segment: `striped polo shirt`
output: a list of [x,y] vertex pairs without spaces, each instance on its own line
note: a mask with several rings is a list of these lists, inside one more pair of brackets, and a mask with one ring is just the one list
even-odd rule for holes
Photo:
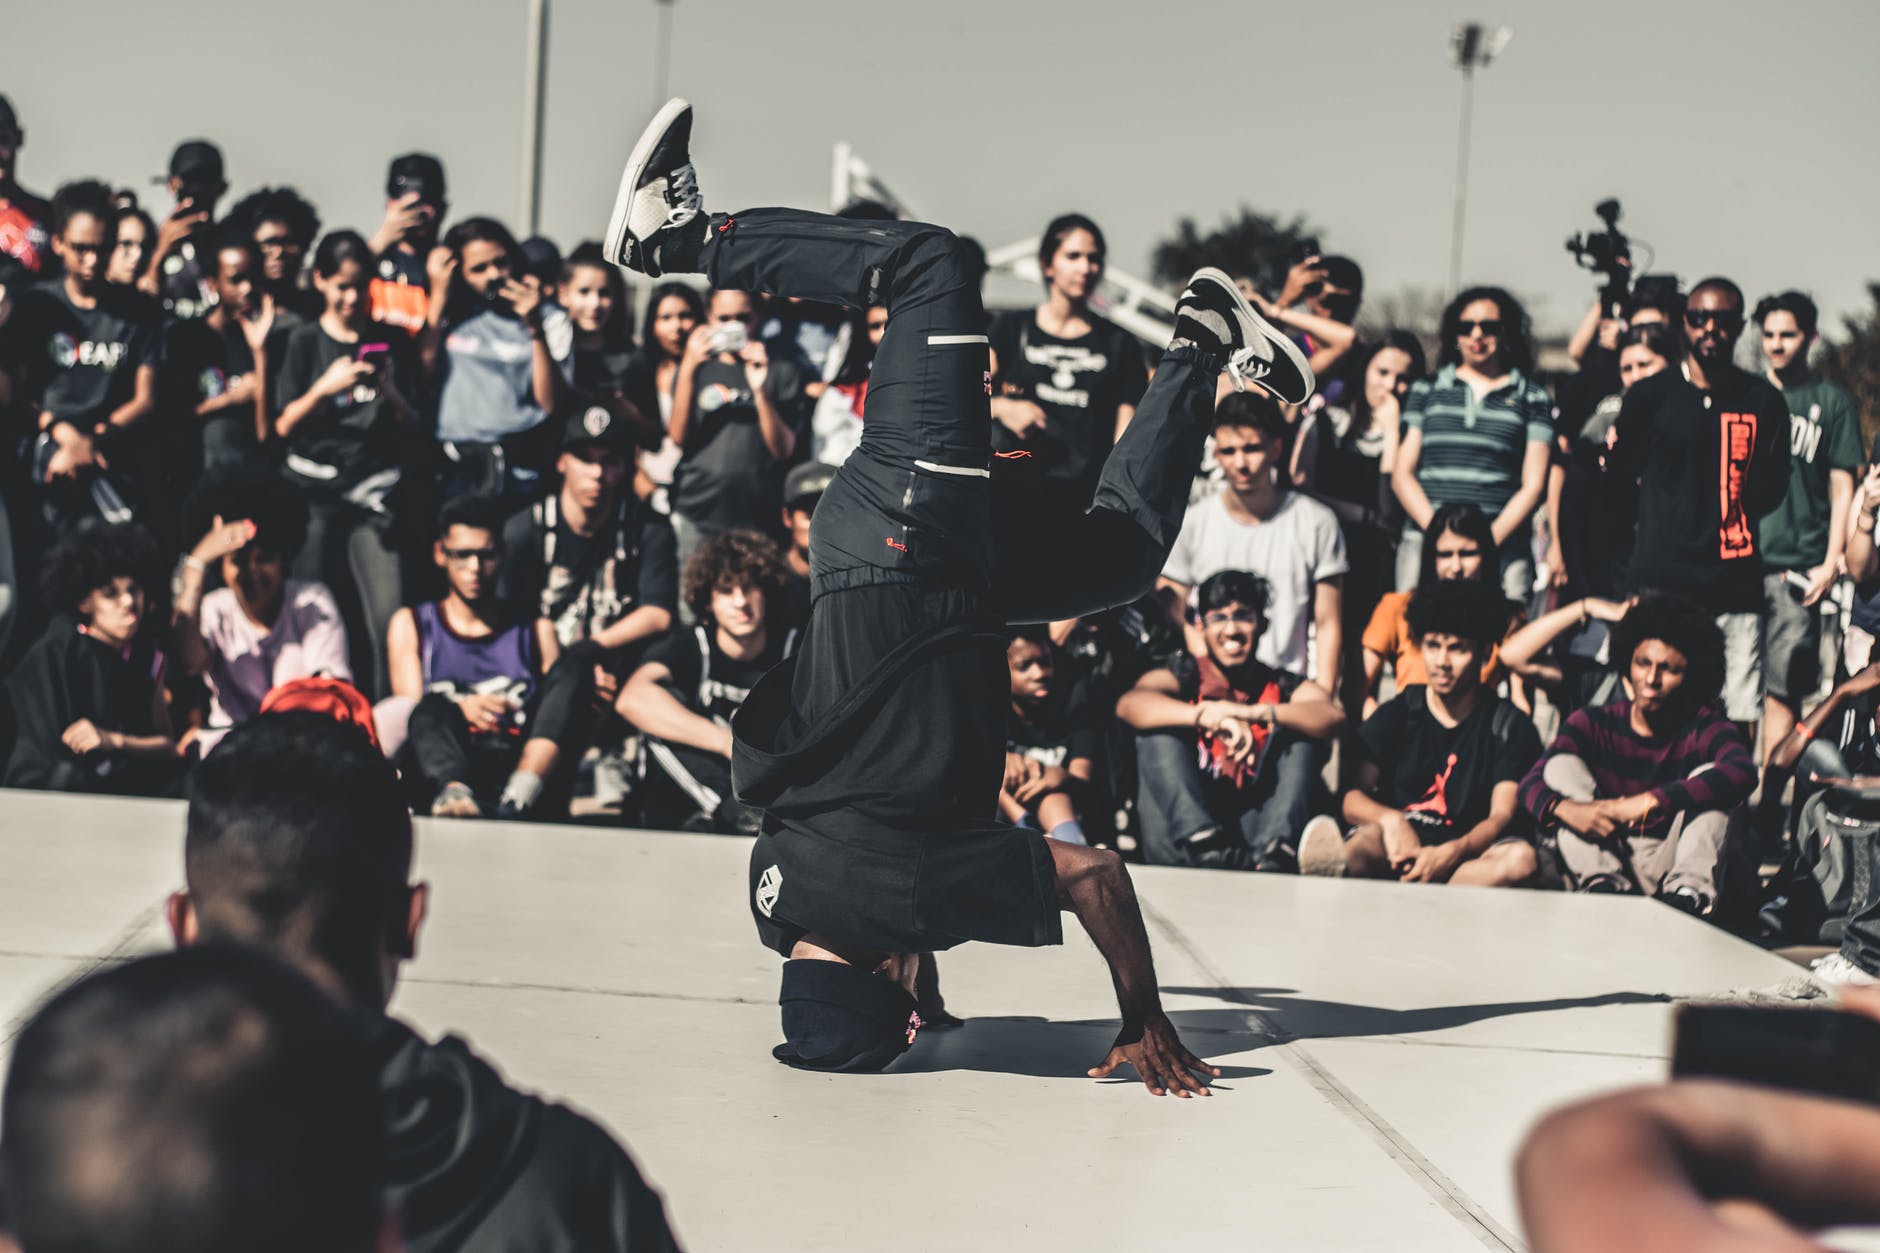
[[1455,503],[1472,503],[1493,519],[1520,487],[1522,467],[1528,443],[1550,444],[1554,436],[1554,404],[1546,389],[1516,368],[1504,384],[1477,401],[1474,389],[1457,375],[1454,365],[1445,365],[1433,379],[1416,382],[1403,406],[1403,423],[1422,432],[1422,445],[1416,473],[1420,485],[1434,507]]

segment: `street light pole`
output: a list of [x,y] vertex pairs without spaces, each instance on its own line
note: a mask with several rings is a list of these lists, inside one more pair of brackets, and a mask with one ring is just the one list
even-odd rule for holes
[[1490,31],[1477,21],[1457,24],[1451,31],[1451,61],[1462,73],[1462,87],[1447,294],[1452,298],[1460,288],[1471,140],[1474,71],[1489,65],[1514,36],[1512,28],[1504,25]]
[[524,110],[522,159],[522,188],[520,212],[521,233],[525,238],[537,234],[540,212],[540,195],[546,79],[548,0],[529,0],[528,25],[525,54]]
[[653,0],[659,10],[659,27],[658,32],[653,107],[655,111],[664,104],[669,97],[668,79],[671,49],[674,0]]

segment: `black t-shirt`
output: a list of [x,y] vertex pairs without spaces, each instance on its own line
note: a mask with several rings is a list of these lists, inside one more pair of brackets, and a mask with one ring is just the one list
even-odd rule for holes
[[159,312],[154,302],[128,287],[101,285],[93,308],[81,308],[72,301],[62,280],[54,280],[21,293],[4,331],[7,360],[17,362],[22,382],[21,399],[87,430],[133,398],[139,368],[161,365],[162,347]]
[[208,246],[198,247],[198,240],[207,240],[213,228],[206,227],[195,237],[184,241],[158,264],[158,286],[162,309],[167,316],[180,320],[191,320],[203,318],[217,303],[217,292],[209,279]]
[[1520,781],[1541,752],[1540,739],[1529,719],[1506,701],[1484,692],[1470,716],[1454,727],[1445,727],[1428,711],[1425,686],[1415,684],[1382,705],[1359,727],[1356,744],[1359,757],[1376,765],[1381,773],[1374,797],[1381,804],[1405,812],[1420,829],[1446,839],[1463,834],[1488,817],[1495,785]]
[[[694,376],[691,425],[670,497],[673,512],[711,532],[745,528],[774,533],[780,523],[782,466],[764,444],[754,400],[742,366],[714,358],[699,365]],[[772,362],[765,386],[771,402],[784,412],[802,391],[801,377],[789,362]]]
[[425,249],[407,251],[395,246],[380,255],[369,289],[371,315],[374,320],[415,335],[425,324],[429,305],[428,280]]
[[[197,407],[220,396],[254,370],[254,357],[241,328],[232,321],[219,331],[206,319],[169,322],[164,331],[163,409],[174,437],[166,442],[178,467],[195,468],[239,460],[256,449],[254,409],[250,403],[226,407],[199,417]],[[289,314],[277,314],[266,345],[269,361],[282,362],[287,340],[300,321]]]
[[514,516],[503,530],[508,559],[503,570],[503,593],[524,613],[549,618],[563,647],[597,634],[640,606],[651,605],[673,610],[677,602],[676,542],[670,523],[638,500],[626,490],[612,525],[602,526],[593,537],[574,532],[561,514],[559,496],[551,494]]
[[[588,397],[605,397],[624,392],[635,355],[634,350],[630,345],[618,348],[574,348],[572,358],[574,390]],[[650,417],[656,421],[659,416],[656,409]]]
[[995,452],[1030,451],[1029,470],[1063,483],[1092,488],[1114,439],[1118,407],[1138,404],[1148,382],[1139,343],[1122,327],[1089,313],[1090,333],[1075,339],[1061,339],[1041,331],[1033,309],[1005,314],[994,321],[989,338],[1000,368],[994,395],[1015,395],[1036,402],[1045,412],[1046,428],[1021,441],[999,422],[992,425]]
[[[407,436],[383,391],[372,379],[363,379],[348,392],[323,402],[287,435],[287,469],[296,481],[342,492],[368,476],[399,468]],[[369,323],[356,344],[336,340],[317,322],[301,324],[288,336],[276,375],[273,402],[276,413],[305,394],[335,360],[355,359],[364,348],[385,345],[389,353],[387,368],[395,385],[408,404],[416,394],[417,364],[411,338],[382,323]]]
[[1057,689],[1040,705],[1022,712],[1017,707],[1008,707],[1006,750],[1049,767],[1067,768],[1073,759],[1101,760],[1105,732],[1082,683]]
[[763,674],[782,660],[794,643],[795,633],[772,628],[764,653],[752,660],[731,659],[718,648],[715,630],[709,622],[700,622],[688,630],[674,631],[649,649],[643,663],[664,665],[670,673],[666,683],[678,700],[693,712],[725,726]]

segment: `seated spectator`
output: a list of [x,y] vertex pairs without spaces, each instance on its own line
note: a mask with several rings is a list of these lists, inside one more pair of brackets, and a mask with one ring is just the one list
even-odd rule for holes
[[1053,839],[1084,846],[1090,843],[1084,828],[1085,815],[1096,813],[1090,805],[1097,764],[1103,753],[1103,726],[1080,691],[1067,682],[1059,685],[1055,649],[1047,631],[1040,626],[1015,629],[1006,649],[1012,696],[1007,718],[1006,771],[998,802],[1001,814],[1009,822],[1038,829]]
[[831,466],[840,466],[860,442],[869,379],[874,355],[887,326],[887,308],[875,305],[849,321],[838,347],[841,357],[825,389],[818,398],[811,419],[812,460]]
[[3,779],[7,787],[156,796],[171,789],[182,771],[163,693],[164,658],[147,617],[147,589],[157,585],[157,552],[149,533],[135,524],[83,528],[60,541],[45,563],[43,601],[56,615],[44,635],[24,654],[5,684],[17,734]]
[[[285,682],[319,674],[351,682],[345,628],[331,592],[322,583],[302,583],[286,578],[286,554],[297,550],[303,525],[288,502],[270,502],[252,493],[230,493],[247,516],[218,517],[184,559],[177,586],[172,629],[178,663],[186,673],[205,677],[210,691],[210,716],[194,744],[206,754],[230,729],[256,715],[271,690]],[[210,568],[218,574],[223,586],[204,592]]]
[[398,610],[391,623],[388,647],[393,695],[411,703],[405,752],[430,798],[435,817],[479,817],[489,807],[505,817],[522,817],[533,808],[560,757],[559,725],[538,725],[540,680],[559,655],[553,624],[527,607],[512,608],[496,592],[503,556],[499,507],[488,498],[460,497],[443,508],[433,549],[435,565],[445,573],[447,592],[442,599]]
[[[1495,576],[1494,543],[1488,518],[1472,505],[1444,505],[1432,517],[1422,550],[1422,571],[1417,585],[1420,589],[1448,579],[1484,583]],[[1413,593],[1387,592],[1380,597],[1363,634],[1364,717],[1376,710],[1382,670],[1389,664],[1397,690],[1426,683],[1421,651],[1409,630],[1406,614]],[[1506,670],[1493,646],[1481,669],[1481,684],[1491,692],[1500,684]],[[1520,626],[1521,616],[1517,608],[1509,604],[1510,631]]]
[[1481,665],[1506,626],[1505,600],[1494,585],[1456,580],[1438,582],[1420,591],[1408,606],[1409,625],[1423,655],[1427,685],[1406,688],[1364,721],[1353,742],[1355,784],[1342,798],[1343,832],[1332,818],[1315,818],[1302,833],[1299,855],[1302,873],[1390,878],[1411,882],[1501,886],[1522,884],[1535,876],[1540,864],[1516,795],[1522,778],[1539,754],[1540,742],[1531,722],[1515,706],[1481,685]]
[[508,520],[503,532],[506,559],[501,569],[502,595],[524,613],[538,614],[552,624],[561,654],[549,676],[551,686],[573,685],[568,723],[560,738],[564,753],[573,761],[592,743],[603,749],[595,770],[595,796],[601,807],[614,808],[625,799],[627,785],[620,724],[607,725],[623,679],[639,664],[649,646],[671,627],[677,600],[677,573],[671,524],[625,487],[634,446],[625,424],[601,409],[571,415],[563,425],[558,488]]
[[683,450],[669,497],[682,570],[706,537],[733,530],[770,531],[778,514],[781,470],[795,451],[796,435],[787,416],[802,396],[803,379],[792,362],[772,362],[764,345],[756,339],[756,306],[751,292],[714,291],[709,302],[710,323],[697,327],[688,340],[675,383],[669,437]]
[[1522,784],[1522,804],[1543,831],[1557,838],[1560,861],[1570,888],[1578,891],[1650,894],[1696,916],[1733,903],[1724,899],[1745,869],[1749,841],[1743,806],[1756,784],[1756,771],[1743,735],[1715,709],[1723,682],[1724,648],[1721,633],[1704,609],[1682,598],[1648,593],[1629,610],[1614,632],[1613,659],[1624,666],[1625,697],[1603,707],[1576,710]]
[[443,166],[435,156],[415,152],[399,156],[390,163],[387,180],[385,218],[368,243],[376,264],[370,286],[370,317],[414,336],[426,326],[429,309],[429,264],[448,206]]
[[1453,299],[1443,312],[1438,374],[1416,384],[1404,403],[1400,449],[1393,471],[1393,488],[1407,516],[1397,555],[1397,589],[1410,591],[1421,568],[1420,547],[1436,509],[1450,503],[1472,503],[1488,516],[1497,546],[1497,572],[1507,598],[1525,604],[1534,586],[1530,523],[1546,489],[1554,436],[1552,397],[1535,377],[1527,314],[1513,297],[1500,288],[1469,288]]
[[64,990],[39,1009],[19,1035],[7,1073],[0,1127],[0,1209],[8,1229],[0,1244],[19,1253],[125,1253],[129,1250],[189,1249],[196,1253],[370,1253],[397,1245],[396,1216],[382,1212],[374,1170],[384,1144],[368,1049],[342,1015],[307,979],[264,956],[229,945],[113,963]]
[[106,281],[115,285],[134,287],[146,264],[155,239],[155,226],[148,213],[139,207],[134,192],[122,191],[114,199],[114,212],[116,224],[115,242],[106,270]]
[[432,893],[427,885],[410,881],[414,837],[398,777],[360,731],[317,713],[266,714],[239,728],[202,763],[190,802],[185,849],[186,890],[171,897],[167,919],[179,947],[250,945],[308,974],[344,1007],[369,1042],[386,1150],[356,1158],[376,1168],[379,1194],[411,1253],[490,1253],[523,1248],[668,1253],[676,1247],[660,1202],[621,1147],[598,1125],[567,1107],[515,1090],[459,1036],[431,1043],[385,1012],[403,963],[413,958]]
[[645,418],[657,421],[663,434],[658,450],[642,454],[635,481],[635,493],[652,501],[659,512],[669,513],[667,494],[682,453],[670,434],[674,395],[681,362],[692,333],[705,318],[704,302],[697,291],[682,283],[670,282],[657,285],[650,294],[644,340],[631,362],[623,387],[626,396]]
[[259,255],[261,291],[272,301],[275,308],[288,322],[316,319],[324,309],[321,295],[304,283],[304,263],[319,236],[320,219],[314,207],[290,187],[262,188],[233,205],[224,222],[250,237]]
[[505,227],[491,218],[470,218],[453,225],[430,260],[430,301],[426,326],[418,341],[437,396],[436,434],[453,466],[447,477],[447,496],[469,493],[500,496],[533,492],[553,453],[554,432],[546,422],[571,395],[573,329],[564,310],[545,299],[541,288],[518,277],[523,255]]
[[691,628],[674,631],[653,647],[625,684],[616,709],[648,738],[646,821],[649,826],[705,831],[754,833],[760,812],[740,805],[732,794],[730,770],[732,739],[730,720],[758,679],[795,647],[796,631],[772,628],[769,613],[784,585],[785,566],[775,542],[751,532],[729,532],[707,539],[684,568],[683,592],[697,620]]
[[1267,586],[1256,575],[1229,570],[1210,577],[1199,587],[1192,615],[1204,642],[1203,651],[1182,653],[1167,666],[1148,670],[1116,704],[1117,717],[1135,730],[1140,812],[1146,856],[1153,863],[1211,865],[1291,873],[1298,866],[1295,835],[1306,824],[1314,779],[1327,758],[1327,742],[1344,726],[1345,716],[1322,686],[1257,660],[1257,645],[1266,625]]
[[178,497],[192,489],[204,473],[237,467],[252,460],[272,435],[271,388],[274,370],[284,359],[286,339],[295,322],[277,315],[277,307],[261,285],[262,261],[247,233],[219,231],[211,259],[211,282],[217,294],[216,304],[203,319],[170,322],[166,329],[163,371],[167,431],[164,450],[173,491]]
[[[1257,658],[1265,666],[1311,679],[1325,692],[1337,692],[1342,649],[1341,590],[1347,564],[1337,516],[1322,503],[1289,490],[1284,472],[1289,427],[1277,401],[1250,390],[1230,394],[1217,405],[1214,424],[1214,458],[1227,477],[1221,493],[1190,507],[1158,584],[1184,598],[1201,582],[1223,570],[1240,570],[1259,576],[1267,586]],[[1197,656],[1205,649],[1190,624],[1189,651]]]
[[404,567],[397,537],[400,510],[412,497],[406,475],[424,438],[413,400],[419,382],[414,352],[407,336],[369,317],[365,291],[373,260],[364,240],[352,231],[338,231],[322,239],[313,261],[314,283],[326,303],[318,320],[300,325],[289,335],[275,382],[275,434],[285,442],[283,477],[306,497],[309,514],[308,536],[294,560],[293,575],[303,583],[324,582],[339,600],[354,654],[354,671],[369,694],[384,694],[388,680],[383,643],[390,620],[402,601]]

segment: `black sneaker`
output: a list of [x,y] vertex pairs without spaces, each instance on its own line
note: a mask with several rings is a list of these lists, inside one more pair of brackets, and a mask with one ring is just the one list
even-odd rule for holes
[[674,97],[663,106],[638,140],[623,174],[603,245],[604,256],[616,264],[654,278],[663,274],[662,247],[670,231],[694,221],[703,208],[688,150],[693,111],[685,99]]
[[1707,903],[1699,893],[1689,887],[1679,887],[1658,897],[1662,902],[1694,917],[1702,918],[1707,910]]
[[1203,267],[1193,274],[1177,302],[1174,338],[1225,356],[1227,371],[1237,390],[1245,390],[1247,383],[1256,383],[1281,401],[1291,404],[1302,404],[1315,390],[1315,378],[1308,362],[1295,344],[1258,314],[1226,274],[1215,267]]

